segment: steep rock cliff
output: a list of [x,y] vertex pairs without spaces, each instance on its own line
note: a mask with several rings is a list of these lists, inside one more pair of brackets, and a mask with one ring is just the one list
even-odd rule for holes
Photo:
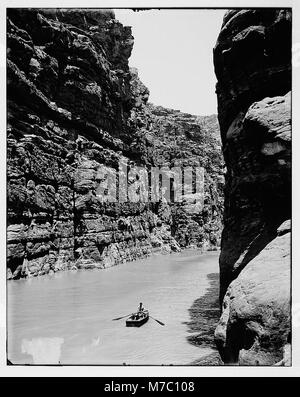
[[[219,245],[222,226],[224,175],[224,162],[222,157],[218,123],[216,115],[206,116],[197,116],[145,102],[140,103],[140,107],[135,107],[132,112],[132,117],[135,127],[132,142],[130,146],[131,152],[138,159],[149,166],[164,167],[177,167],[183,170],[189,167],[204,169],[204,199],[203,206],[197,207],[196,194],[186,195],[181,203],[170,204],[171,218],[171,232],[181,247],[196,246],[205,249],[216,249]],[[136,70],[133,70],[132,84],[136,87],[140,87],[140,96],[148,98],[144,87],[139,81]]]
[[[131,27],[125,27],[116,20],[112,11],[84,9],[9,9],[7,29],[8,64],[8,131],[7,135],[8,221],[7,245],[8,278],[34,276],[65,269],[90,268],[102,268],[149,255],[154,251],[168,252],[180,250],[180,246],[190,245],[194,241],[184,240],[178,234],[178,226],[174,224],[174,206],[163,203],[103,203],[98,199],[97,190],[104,171],[118,170],[119,162],[142,166],[160,166],[163,158],[170,165],[170,154],[162,149],[160,143],[166,127],[159,128],[160,121],[166,124],[163,116],[154,114],[154,106],[147,104],[149,90],[139,81],[136,70],[129,70],[128,61],[133,45]],[[215,248],[218,244],[222,198],[216,195],[221,190],[211,182],[207,188],[206,208],[201,221],[195,220],[188,215],[185,224],[193,223],[194,232],[203,234],[202,243],[204,248]],[[198,121],[196,117],[182,114],[189,120],[182,124],[180,135],[185,138],[194,129],[205,146],[210,131],[218,128],[214,117]],[[223,173],[219,143],[216,148],[203,153],[203,163],[213,153],[220,161],[214,172],[220,175],[220,185]],[[188,148],[176,145],[179,158],[186,149],[185,159],[191,154],[185,141],[181,139]],[[189,204],[186,200],[182,205],[184,215],[188,212]],[[166,148],[169,139],[164,137]],[[177,111],[175,119],[182,116]]]
[[290,259],[290,233],[280,236],[280,225],[291,217],[291,11],[274,9],[232,10],[226,13],[214,52],[214,62],[217,79],[218,113],[225,161],[227,169],[225,191],[224,229],[222,234],[220,264],[220,299],[223,304],[222,316],[216,332],[216,340],[223,359],[227,363],[238,363],[247,365],[274,364],[282,359],[290,338]]

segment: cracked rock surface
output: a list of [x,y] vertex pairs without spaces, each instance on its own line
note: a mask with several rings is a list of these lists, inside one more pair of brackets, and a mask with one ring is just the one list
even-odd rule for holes
[[[123,26],[115,17],[113,11],[96,9],[8,9],[7,28],[8,125],[7,138],[7,211],[8,215],[7,246],[7,268],[8,278],[30,277],[68,269],[103,268],[145,257],[154,252],[170,253],[186,246],[197,246],[204,249],[215,249],[219,246],[223,203],[223,162],[221,154],[217,116],[199,117],[148,104],[149,91],[138,77],[137,70],[129,68],[128,62],[134,42],[130,27]],[[130,168],[137,166],[147,167],[200,165],[206,167],[205,205],[200,214],[190,210],[195,206],[195,197],[186,197],[181,205],[145,202],[102,203],[96,195],[103,173],[117,170],[120,162],[127,162]]]

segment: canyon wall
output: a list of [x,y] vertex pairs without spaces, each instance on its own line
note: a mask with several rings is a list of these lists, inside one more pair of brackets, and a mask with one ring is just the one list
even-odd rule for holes
[[[220,239],[224,164],[221,155],[217,116],[199,117],[148,104],[149,91],[139,79],[136,69],[129,69],[128,62],[133,46],[133,38],[130,27],[125,27],[115,19],[114,12],[107,10],[80,9],[7,9],[7,32],[8,119],[7,138],[7,259],[8,279],[35,276],[66,269],[103,268],[147,256],[156,251],[169,253],[187,246],[196,246],[206,249],[217,249]],[[119,169],[120,163],[147,167],[200,165],[205,168],[204,208],[195,212],[195,196],[184,197],[183,203],[145,202],[101,202],[96,192],[105,174]]]
[[290,267],[291,165],[291,10],[269,9],[253,9],[249,10],[231,10],[225,14],[222,27],[214,51],[214,62],[217,79],[218,114],[225,162],[227,169],[225,185],[224,229],[222,235],[220,261],[220,298],[222,305],[222,315],[215,333],[216,342],[224,362],[229,364],[252,365],[289,365],[289,354],[291,334],[290,313]]

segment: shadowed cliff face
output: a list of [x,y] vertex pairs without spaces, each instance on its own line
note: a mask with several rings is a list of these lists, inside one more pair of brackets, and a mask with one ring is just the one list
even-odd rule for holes
[[215,335],[223,361],[248,365],[264,364],[269,365],[281,360],[290,330],[289,308],[290,290],[289,270],[290,240],[289,225],[285,224],[285,237],[279,237],[281,224],[291,218],[291,10],[258,9],[254,10],[231,10],[225,15],[222,27],[214,52],[214,62],[217,79],[218,113],[226,167],[224,227],[222,234],[220,264],[220,299],[223,304],[223,313]]
[[[139,81],[136,70],[129,70],[128,63],[133,44],[131,28],[122,26],[110,10],[34,9],[9,9],[7,27],[8,64],[8,132],[7,136],[8,218],[8,278],[15,278],[39,275],[66,269],[89,268],[102,268],[149,255],[154,251],[166,252],[177,251],[189,244],[209,249],[215,249],[219,243],[221,221],[223,172],[216,116],[199,117],[147,104],[149,90]],[[208,183],[205,187],[205,208],[197,215],[189,215],[193,200],[186,198],[180,206],[163,203],[101,203],[96,196],[100,178],[99,171],[118,170],[119,162],[128,162],[129,166],[173,166],[175,159],[181,166],[192,165],[199,156],[201,164],[206,170]],[[179,210],[182,220],[180,224],[175,222]]]

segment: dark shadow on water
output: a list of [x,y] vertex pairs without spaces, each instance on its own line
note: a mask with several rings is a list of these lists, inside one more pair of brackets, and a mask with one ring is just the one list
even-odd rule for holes
[[194,334],[187,337],[188,342],[195,346],[206,348],[210,348],[216,351],[191,363],[191,365],[222,365],[222,363],[214,342],[214,332],[220,317],[219,296],[219,273],[211,273],[207,275],[210,284],[205,294],[198,299],[197,298],[189,309],[190,321],[184,322],[188,327],[188,332]]

